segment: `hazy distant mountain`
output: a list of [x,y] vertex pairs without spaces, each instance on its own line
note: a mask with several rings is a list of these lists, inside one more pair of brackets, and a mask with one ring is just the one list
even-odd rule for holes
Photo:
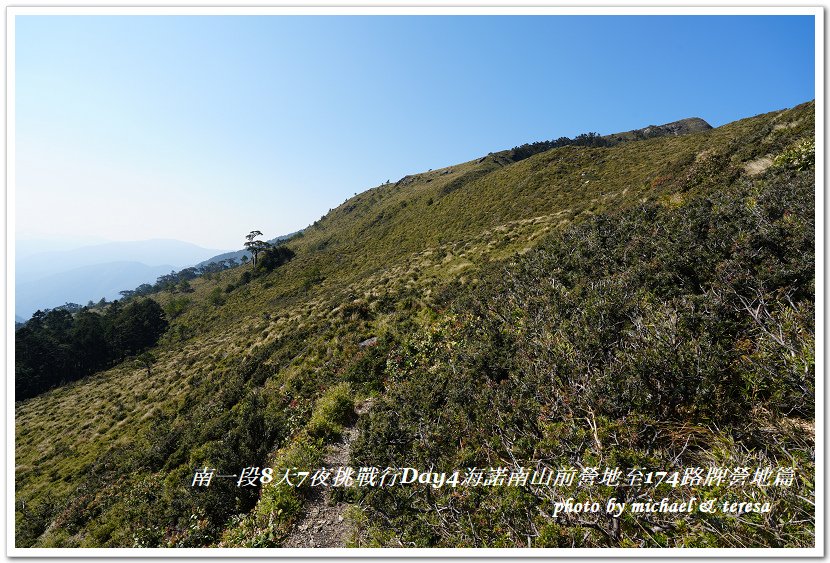
[[37,253],[59,251],[66,251],[88,246],[99,245],[111,242],[110,240],[99,237],[63,237],[59,239],[53,238],[39,238],[35,239],[25,238],[17,238],[15,242],[15,259],[20,259]]
[[221,251],[200,247],[190,243],[167,239],[156,239],[144,241],[112,242],[61,250],[30,252],[48,241],[22,241],[16,246],[23,251],[16,258],[15,279],[16,283],[15,314],[27,319],[38,309],[51,308],[69,302],[84,304],[91,300],[96,301],[103,297],[110,299],[118,298],[120,290],[133,289],[143,283],[154,283],[159,276],[194,264]]
[[155,239],[143,241],[113,242],[71,249],[40,252],[16,258],[16,282],[20,283],[37,279],[84,266],[117,262],[138,262],[148,265],[171,265],[176,268],[192,265],[220,252],[222,250],[208,249],[190,243],[168,239]]
[[143,283],[155,281],[158,277],[176,268],[170,265],[149,266],[138,262],[112,262],[107,264],[90,265],[50,275],[31,283],[17,283],[16,288],[16,317],[27,319],[38,309],[51,308],[70,302],[84,305],[91,300],[96,302],[103,297],[112,300],[120,297],[119,290],[132,289]]

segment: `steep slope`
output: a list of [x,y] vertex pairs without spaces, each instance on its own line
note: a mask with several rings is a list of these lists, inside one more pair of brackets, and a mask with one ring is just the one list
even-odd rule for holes
[[[366,191],[338,206],[288,244],[297,257],[271,273],[244,281],[238,268],[193,283],[193,294],[155,294],[171,316],[171,328],[154,352],[156,360],[151,372],[130,362],[16,405],[16,539],[18,546],[280,546],[303,511],[308,492],[283,486],[237,487],[234,479],[218,479],[207,488],[191,487],[196,468],[216,468],[220,474],[237,473],[247,466],[315,468],[327,459],[327,450],[355,421],[355,398],[377,395],[379,405],[362,418],[356,463],[429,462],[431,441],[443,448],[441,461],[495,463],[510,452],[495,427],[470,450],[426,436],[419,451],[393,448],[396,430],[387,414],[398,409],[404,425],[444,409],[441,397],[429,393],[430,375],[441,374],[441,391],[457,398],[477,396],[477,388],[451,388],[441,367],[469,362],[490,374],[489,390],[516,384],[513,352],[479,353],[474,348],[526,328],[539,331],[539,342],[547,342],[553,327],[528,321],[520,314],[536,285],[558,266],[549,264],[535,276],[522,257],[535,261],[546,248],[594,249],[615,248],[596,227],[577,238],[580,226],[619,222],[630,213],[638,219],[627,232],[659,233],[664,220],[677,222],[711,196],[734,194],[752,210],[752,192],[797,181],[802,194],[813,171],[809,166],[783,173],[807,153],[799,142],[813,137],[814,106],[811,102],[790,110],[749,118],[713,130],[653,138],[604,148],[561,147],[513,163],[497,153],[451,167],[417,174]],[[372,545],[504,545],[518,542],[512,531],[491,535],[450,527],[446,536],[425,533],[447,504],[407,504],[393,496],[397,512],[390,515],[384,499],[363,498],[367,510],[389,516],[357,541]],[[515,302],[494,301],[493,315],[515,315],[516,322],[486,325],[472,336],[461,329],[476,325],[460,316],[466,299],[486,304],[494,276],[519,281]],[[492,503],[516,530],[530,530],[538,543],[577,542],[577,535],[549,527],[543,536],[537,522],[518,513],[546,508],[548,499],[531,496],[516,514],[506,512],[507,500]],[[655,412],[651,421],[669,434],[677,428],[706,427],[705,415],[668,401],[667,412]],[[592,523],[597,535],[585,538],[585,545],[617,545],[624,539],[662,546],[652,533],[605,534]],[[611,263],[598,260],[565,273],[585,288],[602,282]],[[629,414],[609,410],[593,422],[597,441],[607,445]],[[583,421],[561,417],[548,419],[547,445],[555,449],[552,435],[582,432]],[[810,210],[799,209],[774,228],[802,228]],[[531,371],[538,350],[521,348],[522,369]],[[671,278],[671,270],[656,268],[667,287],[696,283]],[[747,400],[762,410],[772,408],[760,389]],[[543,414],[553,412],[557,398],[546,395],[537,399]],[[622,264],[642,249],[634,247],[608,255]],[[767,428],[746,430],[763,442],[740,445],[763,450]],[[496,419],[513,432],[515,419],[500,407]],[[480,398],[511,405],[509,396],[486,391]],[[768,158],[767,171],[748,173],[749,164]],[[788,421],[790,425],[808,424],[809,409]],[[804,332],[805,311],[800,309],[792,322]],[[766,544],[808,541],[792,534]],[[448,356],[455,342],[464,342],[464,355]],[[345,489],[337,502],[354,502],[358,498]],[[572,329],[593,326],[562,316]],[[622,268],[612,274],[636,278],[639,272]],[[515,262],[528,273],[499,269]],[[470,413],[481,414],[480,403],[470,400]],[[610,446],[605,460],[624,455]],[[752,353],[760,363],[765,350],[759,345]],[[683,255],[683,244],[674,242],[673,253]],[[684,538],[682,529],[671,535],[675,543]],[[540,317],[555,312],[537,306]],[[565,390],[579,397],[575,383]],[[713,206],[698,212],[709,218]],[[575,308],[577,294],[566,297]],[[450,405],[455,416],[461,400]]]
[[[308,229],[298,246],[341,261],[356,258],[359,271],[385,264],[396,257],[451,241],[464,241],[484,231],[510,223],[540,217],[549,224],[562,225],[607,210],[631,205],[644,197],[655,198],[666,197],[683,189],[692,194],[707,186],[687,184],[713,182],[716,178],[689,180],[685,186],[680,186],[679,172],[684,170],[703,175],[705,165],[718,166],[724,156],[714,152],[693,168],[696,156],[709,146],[726,147],[730,144],[746,144],[740,151],[735,151],[733,168],[719,170],[719,174],[734,174],[740,161],[751,151],[766,149],[751,144],[770,133],[751,129],[765,129],[772,116],[766,116],[735,123],[708,134],[700,133],[670,138],[658,138],[606,148],[563,147],[514,163],[506,160],[498,153],[459,165],[408,176],[393,184],[381,185],[346,201]],[[371,249],[371,256],[364,256],[360,247]],[[331,269],[343,270],[342,265],[331,264]]]

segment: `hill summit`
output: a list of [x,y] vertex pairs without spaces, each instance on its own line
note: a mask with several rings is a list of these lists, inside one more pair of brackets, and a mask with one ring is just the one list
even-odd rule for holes
[[604,138],[614,142],[618,142],[630,140],[638,140],[666,136],[676,136],[705,131],[712,129],[711,125],[700,117],[692,117],[660,125],[650,125],[646,127],[625,132],[607,135]]

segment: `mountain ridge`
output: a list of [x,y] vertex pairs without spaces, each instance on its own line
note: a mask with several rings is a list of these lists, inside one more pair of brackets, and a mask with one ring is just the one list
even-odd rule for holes
[[16,287],[15,302],[15,315],[28,319],[35,311],[61,306],[67,303],[75,303],[83,305],[91,301],[97,303],[100,299],[111,300],[120,298],[119,292],[128,287],[135,287],[143,283],[154,281],[157,277],[170,272],[174,266],[164,264],[155,266],[149,266],[141,262],[122,261],[88,265],[44,276],[31,283],[21,284]]
[[100,244],[74,246],[67,250],[41,251],[27,254],[15,260],[16,313],[27,318],[36,310],[59,306],[67,302],[86,303],[90,300],[97,301],[103,297],[107,299],[118,298],[118,291],[131,289],[143,283],[154,282],[158,276],[191,264],[218,251],[204,248],[194,244],[173,239],[149,239],[138,241],[112,241]]
[[674,136],[690,134],[710,130],[714,128],[703,119],[698,117],[691,117],[659,125],[651,125],[641,128],[625,132],[606,135],[603,137],[613,140],[639,139],[652,138],[669,135]]

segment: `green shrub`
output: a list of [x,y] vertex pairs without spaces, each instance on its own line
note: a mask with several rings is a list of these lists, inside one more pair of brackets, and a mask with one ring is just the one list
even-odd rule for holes
[[342,431],[343,426],[353,422],[355,416],[351,386],[345,382],[334,386],[327,390],[321,398],[317,401],[307,428],[309,435],[326,440],[336,439]]
[[313,470],[320,467],[323,462],[323,445],[321,440],[310,438],[305,432],[300,432],[289,444],[276,452],[268,462],[268,466],[274,469],[273,481],[262,486],[260,499],[254,510],[249,513],[235,517],[222,536],[220,547],[279,547],[291,526],[302,510],[306,488],[299,488],[280,482],[286,470]]
[[793,145],[784,151],[775,158],[773,164],[776,167],[799,170],[800,171],[814,167],[815,161],[815,139],[805,139]]
[[178,297],[170,300],[165,307],[165,311],[170,318],[174,319],[182,315],[187,310],[191,303],[191,299],[186,297]]
[[223,294],[223,290],[219,287],[215,287],[210,293],[208,298],[209,302],[217,307],[222,305],[227,301]]

